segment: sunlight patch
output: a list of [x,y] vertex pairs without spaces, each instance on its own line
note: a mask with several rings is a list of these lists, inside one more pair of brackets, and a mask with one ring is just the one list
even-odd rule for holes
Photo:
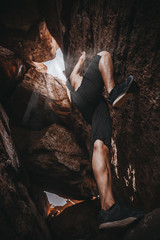
[[66,201],[67,199],[61,197],[53,193],[47,192],[45,191],[46,194],[49,202],[52,206],[62,206],[66,204]]
[[63,54],[60,48],[58,48],[58,50],[56,52],[56,57],[54,59],[44,62],[43,62],[47,67],[48,68],[47,73],[51,74],[53,76],[58,78],[62,80],[63,83],[67,82],[66,81],[66,77],[64,73],[65,71],[65,66],[64,61]]

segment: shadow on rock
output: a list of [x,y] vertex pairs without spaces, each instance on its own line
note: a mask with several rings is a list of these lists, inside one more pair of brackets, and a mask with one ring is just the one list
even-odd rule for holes
[[153,211],[145,215],[145,217],[141,220],[131,224],[128,228],[110,229],[98,230],[98,215],[100,208],[100,203],[98,199],[94,200],[86,201],[67,208],[60,214],[54,217],[51,215],[49,215],[48,220],[49,225],[52,233],[54,237],[54,239],[59,240],[67,240],[65,239],[72,240],[107,240],[140,240],[153,239],[160,240],[160,231],[159,227],[160,217],[160,209],[156,209]]

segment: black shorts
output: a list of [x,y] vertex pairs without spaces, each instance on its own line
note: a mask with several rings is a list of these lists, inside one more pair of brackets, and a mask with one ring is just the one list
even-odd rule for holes
[[112,127],[110,115],[108,106],[102,94],[104,86],[104,83],[98,68],[99,61],[101,57],[102,56],[96,55],[92,60],[82,80],[82,82],[79,88],[75,92],[71,85],[69,79],[67,82],[67,86],[71,92],[71,96],[73,104],[76,106],[81,113],[85,121],[89,123],[91,125],[92,129],[92,144],[98,139],[103,141],[106,146],[110,149],[111,145],[111,141]]

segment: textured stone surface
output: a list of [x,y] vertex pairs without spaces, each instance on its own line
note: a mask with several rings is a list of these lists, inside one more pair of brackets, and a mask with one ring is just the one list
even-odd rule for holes
[[32,129],[41,129],[47,126],[52,123],[57,122],[64,121],[66,124],[71,125],[70,122],[71,121],[70,116],[71,108],[69,100],[67,95],[66,88],[60,79],[55,78],[51,75],[46,73],[42,73],[38,72],[35,68],[30,68],[26,74],[25,74],[23,82],[18,85],[11,97],[7,103],[7,111],[10,117],[12,117],[12,121],[17,125],[23,126]]
[[31,187],[30,194],[32,199],[35,205],[40,213],[41,216],[45,219],[46,219],[50,211],[51,204],[49,202],[46,194],[43,190],[41,186],[40,188],[39,186],[32,183],[30,189]]
[[23,59],[28,61],[32,61],[41,62],[53,59],[55,57],[56,51],[56,46],[55,42],[48,29],[45,21],[39,21],[38,23],[34,23],[27,31],[22,31],[14,29],[12,32],[10,28],[2,28],[3,34],[1,38],[0,43],[3,46],[12,50],[13,51]]
[[[114,75],[116,84],[124,81],[130,73],[133,75],[139,87],[139,92],[127,102],[125,106],[119,111],[115,110],[111,110],[112,122],[113,120],[112,163],[113,180],[114,191],[117,199],[122,199],[136,206],[151,209],[159,206],[160,164],[159,160],[160,150],[159,144],[160,126],[160,114],[159,110],[160,102],[159,68],[160,58],[159,38],[160,26],[160,20],[158,10],[160,6],[157,1],[149,1],[146,0],[142,1],[113,1],[98,1],[94,2],[88,1],[80,1],[72,2],[71,17],[66,13],[63,15],[64,21],[68,27],[64,36],[64,48],[66,60],[67,74],[69,74],[75,61],[76,61],[80,51],[85,50],[89,59],[100,50],[107,50],[112,54],[114,66]],[[88,63],[86,60],[86,67]]]
[[[41,21],[43,22],[40,22],[38,26],[37,26],[29,33],[28,40],[25,38],[22,42],[23,49],[21,50],[24,59],[27,59],[39,62],[46,61],[54,58],[56,54],[56,46],[54,40],[49,31],[46,25],[45,21]],[[37,33],[38,30],[38,35]]]
[[[66,87],[62,81],[49,74],[40,72],[38,68],[41,67],[38,63],[31,62],[29,63],[36,66],[30,66],[24,76],[24,78],[17,86],[14,90],[11,96],[5,104],[6,109],[11,121],[12,125],[22,127],[13,129],[13,135],[16,146],[25,165],[31,173],[33,181],[40,184],[46,189],[68,197],[82,199],[90,197],[98,193],[97,192],[91,169],[91,163],[89,159],[90,141],[90,129],[84,121],[79,113],[71,104],[68,97]],[[49,124],[58,123],[59,125],[54,125],[49,128]],[[50,172],[49,175],[45,173]]]
[[91,163],[89,159],[88,153],[81,147],[78,144],[73,133],[65,128],[56,124],[54,124],[47,128],[42,131],[30,131],[18,128],[12,128],[12,134],[16,144],[18,150],[21,156],[23,162],[29,171],[32,178],[32,181],[42,186],[45,190],[54,192],[69,198],[76,199],[81,199],[92,198],[92,196],[97,194],[97,190],[93,177],[91,167]]
[[27,72],[30,67],[38,72],[44,73],[47,72],[47,68],[43,63],[39,63],[27,60],[25,61],[17,55],[12,51],[8,49],[1,46],[0,47],[0,99],[4,104],[12,94],[16,88],[18,84],[20,84],[24,78],[25,73]]
[[27,67],[23,62],[22,59],[17,56],[16,55],[16,54],[8,49],[4,48],[0,46],[0,100],[4,102],[11,94],[17,85],[20,81],[22,76],[23,76],[25,71],[26,71]]
[[[83,202],[70,207],[66,208],[62,213],[55,217],[50,216],[49,214],[48,220],[51,230],[55,239],[66,239],[66,235],[70,240],[75,239],[85,239],[83,240],[91,239],[95,239],[99,232],[97,222],[97,218],[99,210],[99,203],[100,202],[91,200],[92,201]],[[62,227],[63,224],[63,229]]]
[[160,238],[159,222],[160,220],[160,209],[156,209],[150,213],[146,214],[144,218],[132,224],[127,228],[116,229],[110,230],[112,229],[104,229],[99,231],[98,226],[98,216],[100,205],[98,200],[92,200],[90,201],[83,202],[67,208],[60,214],[57,216],[53,217],[49,214],[48,220],[51,229],[54,235],[56,240],[62,239],[66,240],[66,235],[71,240],[81,239],[88,240],[92,239],[95,240],[104,240],[108,239],[117,240],[129,240],[134,239],[140,240],[140,239],[144,240],[148,240],[152,239],[159,240]]
[[[72,2],[66,9],[66,4],[62,0],[62,6],[58,8],[59,10],[57,22],[60,22],[60,15],[65,28],[64,41],[64,49],[67,71],[68,75],[81,50],[85,50],[89,60],[97,51],[106,50],[110,51],[113,57],[114,65],[114,73],[116,83],[121,83],[129,74],[133,74],[139,86],[139,91],[135,97],[128,101],[121,111],[112,110],[111,113],[113,122],[112,163],[114,190],[117,199],[122,198],[129,203],[133,203],[133,205],[150,209],[159,206],[159,160],[159,117],[159,73],[158,69],[159,59],[159,46],[158,41],[159,27],[158,2],[145,0],[140,2],[131,1],[129,5],[124,1],[119,2],[99,1],[92,3],[86,0],[82,5],[80,1]],[[37,122],[37,128],[41,128],[49,124],[57,121],[60,123],[55,113],[51,112],[47,103],[47,110],[42,107],[44,114],[41,121],[40,107],[44,104],[45,100],[41,97],[42,103],[33,114],[33,120],[26,124],[35,126]],[[22,100],[21,88],[17,88],[17,96],[12,109],[20,109],[17,105],[22,103],[20,111],[14,112],[15,122],[21,121],[24,117],[29,99],[33,90],[24,97],[26,104]],[[11,20],[14,13],[10,15],[9,21],[5,21],[8,15],[4,12],[2,21],[6,28],[17,29]],[[36,19],[49,11],[50,1],[47,2],[45,10],[40,14],[35,3],[34,10]],[[30,29],[32,20],[27,19],[24,14],[25,23],[18,27],[24,30]],[[76,129],[76,137],[82,146],[84,137],[79,140],[79,136]],[[48,15],[47,24],[51,24],[51,15]],[[77,121],[74,119],[74,131],[78,126]],[[43,78],[40,73],[35,73],[36,78]],[[37,100],[38,94],[34,93],[32,97]],[[89,141],[83,145],[89,149]],[[60,37],[62,28],[58,34],[58,29],[56,32]],[[68,124],[68,115],[64,121]],[[18,42],[18,37],[12,33],[13,35]],[[88,131],[83,135],[88,137]],[[30,74],[32,80],[34,74]],[[59,14],[62,9],[62,15]],[[82,128],[80,127],[79,133]]]
[[[61,1],[53,0],[41,1],[29,0],[25,0],[22,2],[19,0],[15,0],[13,3],[11,0],[7,0],[2,2],[0,12],[1,17],[0,20],[0,32],[1,30],[0,45],[1,45],[12,50],[18,54],[23,58],[40,62],[45,61],[52,59],[55,55],[55,46],[52,36],[56,38],[58,42],[60,47],[62,47],[62,40],[63,26],[60,19]],[[52,35],[51,37],[50,31]]]
[[[24,127],[31,130],[16,129],[16,145],[26,165],[27,159],[31,159],[29,167],[33,180],[41,185],[44,177],[46,186],[63,195],[71,194],[75,198],[91,196],[95,185],[90,171],[89,158],[91,154],[90,141],[90,129],[84,122],[79,114],[70,104],[64,85],[58,80],[44,73],[45,69],[40,72],[41,67],[31,61],[41,62],[55,57],[55,47],[52,36],[56,39],[63,50],[66,63],[66,72],[68,77],[81,51],[85,50],[88,54],[82,73],[85,71],[92,56],[102,50],[108,50],[113,55],[115,82],[119,83],[123,82],[129,74],[133,74],[138,85],[139,90],[135,96],[128,100],[125,106],[119,111],[110,109],[113,122],[112,157],[112,167],[114,192],[117,200],[121,199],[139,208],[153,209],[159,206],[160,165],[159,161],[160,149],[159,145],[160,125],[159,107],[160,103],[159,68],[160,59],[159,34],[160,30],[159,1],[155,0],[130,1],[124,0],[120,1],[116,0],[111,1],[107,0],[87,1],[76,0],[64,1],[49,0],[45,2],[39,1],[4,1],[0,9],[0,45],[4,47],[0,49],[1,69],[0,80],[4,97],[5,84],[12,85],[11,80],[15,84],[19,66],[24,65],[24,60],[32,66],[21,80],[14,91],[9,92],[10,100],[4,103],[9,115],[11,123],[19,127]],[[68,139],[68,134],[76,150],[81,149],[81,158],[73,158],[71,149],[62,136]],[[59,145],[53,141],[53,134],[41,141],[50,128],[54,131],[57,140],[62,139],[64,144]],[[47,163],[52,165],[51,171],[48,165],[42,165],[42,159],[43,153],[49,156]],[[47,169],[49,178],[56,181],[55,185],[48,181],[44,169]],[[61,179],[61,183],[69,184],[65,187],[57,185],[57,179]],[[34,165],[39,177],[33,176]],[[47,81],[52,85],[48,92]],[[67,156],[66,145],[71,155]],[[8,48],[14,52],[9,52],[3,48]],[[8,141],[5,146],[10,149]],[[103,238],[108,237],[104,232]],[[74,175],[71,166],[75,169]],[[0,154],[3,158],[4,151]],[[12,158],[16,161],[16,155]],[[81,186],[89,186],[82,189]],[[19,75],[24,76],[25,72]],[[54,129],[59,129],[60,133]]]
[[[26,239],[51,239],[49,231],[44,219],[40,214],[34,203],[31,198],[29,193],[23,181],[27,182],[28,175],[24,171],[20,164],[10,133],[10,131],[8,123],[8,119],[1,105],[0,106],[0,168],[0,232],[2,240],[7,239],[5,240],[15,239],[19,240]],[[40,198],[38,202],[40,203]]]
[[158,208],[151,212],[146,215],[140,222],[135,224],[133,228],[131,228],[126,232],[124,236],[124,240],[145,239],[148,240],[153,239],[157,240],[160,239],[160,230],[159,226],[160,218],[160,209]]

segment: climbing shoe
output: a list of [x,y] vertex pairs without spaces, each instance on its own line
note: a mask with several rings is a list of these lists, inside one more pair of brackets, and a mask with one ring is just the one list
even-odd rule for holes
[[129,95],[133,93],[133,91],[135,83],[134,79],[132,75],[131,74],[128,78],[128,80],[123,83],[119,85],[116,85],[112,90],[109,95],[108,100],[111,105],[116,108],[120,108],[125,102]]
[[146,213],[142,211],[138,211],[130,207],[128,207],[122,204],[116,203],[108,210],[101,209],[99,215],[98,219],[99,225],[99,229],[119,228],[123,228],[128,226],[130,224],[139,219],[143,218],[143,217],[145,214]]

